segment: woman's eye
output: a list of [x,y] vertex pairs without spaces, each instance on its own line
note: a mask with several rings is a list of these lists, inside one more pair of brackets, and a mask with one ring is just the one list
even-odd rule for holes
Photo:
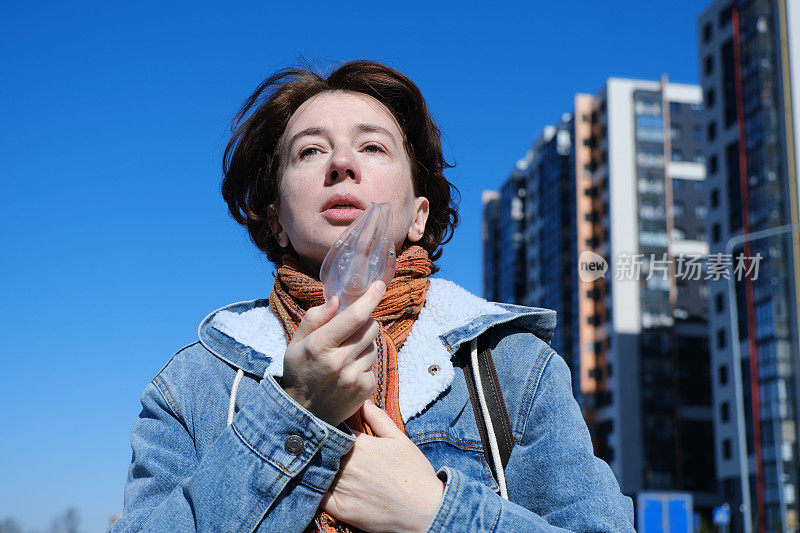
[[304,159],[311,151],[318,151],[318,149],[314,147],[309,147],[302,150],[301,151],[298,155],[300,159]]
[[369,144],[371,145],[367,145],[364,149],[366,151],[370,150],[374,148],[376,151],[372,153],[384,152],[383,148],[379,145],[375,144]]

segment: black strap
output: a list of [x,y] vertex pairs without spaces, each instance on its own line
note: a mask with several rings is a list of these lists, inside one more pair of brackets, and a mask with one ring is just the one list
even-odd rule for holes
[[[477,340],[478,344],[478,368],[484,395],[490,413],[490,417],[497,441],[501,460],[502,468],[506,467],[514,445],[514,437],[502,394],[499,381],[493,362],[491,352],[483,337],[479,336]],[[464,374],[483,446],[484,455],[488,464],[496,468],[493,462],[489,445],[487,429],[482,416],[471,367],[471,341],[462,343],[461,348]]]

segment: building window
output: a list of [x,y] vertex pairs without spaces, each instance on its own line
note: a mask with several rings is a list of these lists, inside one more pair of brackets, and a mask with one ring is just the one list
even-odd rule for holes
[[715,312],[719,314],[723,312],[724,310],[724,297],[722,293],[717,293],[714,300],[715,304]]
[[728,369],[727,365],[721,365],[718,370],[718,380],[720,385],[726,385],[728,382]]
[[596,404],[597,408],[606,406],[612,404],[613,400],[613,395],[611,391],[600,391],[596,393]]
[[711,190],[710,199],[710,204],[712,209],[716,209],[718,207],[719,203],[719,189],[715,187]]
[[696,151],[693,158],[693,162],[700,164],[705,165],[705,158],[704,154],[700,151]]
[[705,98],[704,103],[705,107],[709,109],[715,106],[715,92],[713,88],[709,88],[705,94]]
[[718,159],[716,155],[713,155],[709,158],[708,163],[708,167],[707,169],[709,174],[716,174],[718,170]]
[[737,119],[736,97],[735,84],[735,60],[732,40],[728,40],[721,48],[721,63],[722,85],[721,87],[723,100],[724,122],[726,128],[730,127]]
[[729,220],[729,232],[733,233],[742,227],[742,210],[740,180],[740,158],[738,142],[734,141],[726,147],[727,190]]
[[727,460],[731,459],[732,454],[731,449],[731,440],[729,439],[723,439],[722,444],[722,453],[723,459]]
[[711,237],[713,242],[716,243],[720,241],[721,235],[720,237],[721,231],[720,224],[715,222],[712,226],[712,233]]
[[680,125],[676,124],[672,124],[670,127],[670,132],[672,141],[673,140],[677,140],[681,139],[682,135],[682,129]]
[[731,23],[732,17],[732,13],[733,5],[731,4],[721,10],[719,14],[718,25],[720,29],[724,28],[727,25]]
[[684,161],[684,159],[683,154],[681,150],[673,150],[671,154],[671,160],[674,162],[679,162]]
[[704,62],[704,72],[707,76],[713,72],[713,56],[709,55],[705,57]]
[[723,328],[719,328],[717,331],[717,337],[716,341],[718,349],[725,349],[727,341],[727,331]]
[[720,404],[720,418],[722,422],[728,422],[730,419],[730,413],[729,402],[725,401]]
[[709,142],[714,140],[716,137],[716,122],[712,121],[707,126],[707,139]]
[[693,130],[692,135],[693,133],[693,139],[696,140],[701,141],[702,139],[702,130],[701,126],[697,125],[695,125],[694,127],[693,125]]
[[708,22],[703,25],[702,35],[703,33],[703,43],[707,43],[711,40],[712,36],[712,26],[710,22]]

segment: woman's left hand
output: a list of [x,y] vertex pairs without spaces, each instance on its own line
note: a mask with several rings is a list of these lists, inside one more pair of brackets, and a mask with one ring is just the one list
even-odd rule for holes
[[395,531],[400,532],[425,531],[435,515],[444,491],[444,482],[439,479],[427,458],[383,410],[367,400],[364,405],[364,419],[378,436],[372,436],[353,430],[357,439],[351,451],[343,457],[339,470],[328,491],[321,500],[321,508],[337,518],[363,530],[372,532]]

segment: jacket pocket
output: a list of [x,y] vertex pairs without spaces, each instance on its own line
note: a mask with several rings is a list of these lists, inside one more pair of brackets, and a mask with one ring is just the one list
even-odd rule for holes
[[[426,456],[436,471],[445,465],[458,470],[469,477],[482,482],[494,492],[499,493],[499,487],[495,479],[484,455],[482,443],[478,440],[460,438],[446,430],[431,430],[409,436],[411,439]],[[475,427],[475,436],[479,436]]]

